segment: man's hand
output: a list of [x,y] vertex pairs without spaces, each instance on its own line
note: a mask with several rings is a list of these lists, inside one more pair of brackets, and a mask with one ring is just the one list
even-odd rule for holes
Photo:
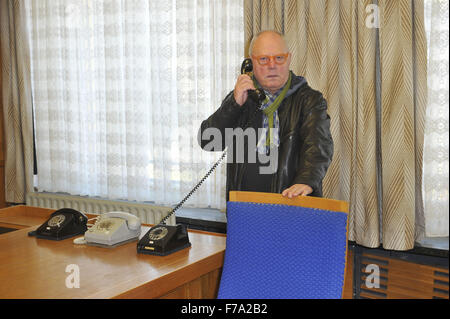
[[255,88],[252,80],[249,76],[245,74],[241,74],[238,78],[235,85],[234,92],[234,98],[238,105],[242,106],[246,101],[248,97],[248,90],[253,90],[257,89]]
[[286,189],[282,192],[282,196],[290,198],[292,198],[300,195],[305,196],[313,192],[313,190],[309,185],[303,184],[295,184],[290,187]]

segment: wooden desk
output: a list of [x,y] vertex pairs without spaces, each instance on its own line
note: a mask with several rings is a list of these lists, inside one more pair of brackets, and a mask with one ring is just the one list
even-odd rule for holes
[[[60,241],[52,241],[28,236],[28,232],[35,229],[45,221],[54,210],[25,206],[16,206],[0,210],[0,227],[14,228],[18,230],[0,235],[0,299],[15,298],[19,299],[36,298],[186,298],[215,298],[217,295],[224,255],[226,240],[225,235],[189,230],[189,237],[192,247],[174,253],[165,257],[137,254],[136,241],[113,248],[105,248],[73,244],[73,238]],[[80,272],[80,288],[66,288],[66,279],[71,273],[66,271],[66,267],[71,264],[78,265]],[[149,229],[148,225],[142,228],[142,237]]]

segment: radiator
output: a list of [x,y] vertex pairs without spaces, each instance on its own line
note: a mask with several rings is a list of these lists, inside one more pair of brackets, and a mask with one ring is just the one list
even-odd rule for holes
[[[157,224],[169,213],[171,209],[170,207],[160,206],[149,204],[133,202],[109,200],[77,196],[49,193],[33,192],[26,195],[26,205],[54,209],[67,208],[71,208],[84,213],[95,214],[99,214],[111,211],[121,211],[130,213],[139,217],[142,223],[151,224]],[[175,225],[175,213],[166,222],[166,224]]]

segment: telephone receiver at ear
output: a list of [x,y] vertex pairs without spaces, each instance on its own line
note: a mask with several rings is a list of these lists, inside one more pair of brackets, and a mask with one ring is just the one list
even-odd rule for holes
[[[262,89],[257,89],[255,90],[248,90],[248,97],[260,105],[266,98],[266,95]],[[246,58],[243,62],[241,66],[241,74],[246,74],[252,78],[253,78],[253,64],[251,59],[250,58]]]

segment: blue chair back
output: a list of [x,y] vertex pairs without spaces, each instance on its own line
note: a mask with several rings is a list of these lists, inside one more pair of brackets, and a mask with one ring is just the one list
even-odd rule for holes
[[230,201],[227,205],[227,235],[225,257],[218,297],[222,299],[280,299],[305,298],[309,299],[342,298],[346,265],[347,243],[347,211],[339,212],[316,208],[276,204]]

